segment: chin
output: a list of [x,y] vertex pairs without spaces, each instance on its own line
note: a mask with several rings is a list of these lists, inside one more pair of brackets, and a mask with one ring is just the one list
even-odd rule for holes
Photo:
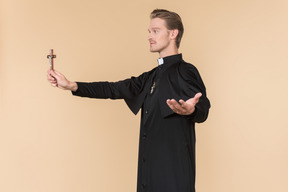
[[159,52],[159,50],[151,48],[150,47],[150,52],[154,53],[155,52]]

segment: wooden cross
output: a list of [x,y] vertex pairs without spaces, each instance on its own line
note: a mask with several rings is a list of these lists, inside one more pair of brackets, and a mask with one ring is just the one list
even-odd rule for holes
[[50,55],[47,55],[48,60],[49,58],[50,68],[52,70],[54,70],[53,59],[56,58],[56,55],[53,55],[53,49],[50,49]]

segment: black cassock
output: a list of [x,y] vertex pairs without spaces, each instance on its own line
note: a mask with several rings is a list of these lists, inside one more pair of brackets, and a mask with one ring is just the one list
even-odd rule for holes
[[[182,58],[182,54],[178,54],[163,58],[164,64],[160,65],[148,72],[144,73],[138,77],[132,77],[123,81],[113,82],[101,82],[85,83],[77,82],[78,86],[78,90],[71,93],[78,96],[94,98],[124,99],[127,104],[134,114],[137,114],[141,107],[141,120],[139,144],[138,174],[137,185],[137,192],[195,192],[195,122],[199,123],[206,120],[210,106],[210,102],[206,96],[206,90],[204,84],[196,67],[191,64],[185,62]],[[195,112],[191,115],[186,116],[175,114],[166,103],[167,99],[186,100],[192,98],[198,92],[202,92],[202,96],[196,106]]]

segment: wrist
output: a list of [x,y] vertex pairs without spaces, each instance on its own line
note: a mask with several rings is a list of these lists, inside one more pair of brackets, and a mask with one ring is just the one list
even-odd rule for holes
[[75,82],[70,82],[69,86],[69,90],[73,91],[73,92],[77,91],[78,87],[77,83]]

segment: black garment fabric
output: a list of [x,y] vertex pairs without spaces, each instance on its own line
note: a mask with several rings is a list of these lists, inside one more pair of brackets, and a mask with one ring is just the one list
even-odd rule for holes
[[[210,106],[210,103],[206,95],[206,89],[199,73],[195,66],[185,62],[182,58],[182,54],[170,56],[163,58],[165,63],[137,77],[132,77],[123,81],[113,82],[95,82],[89,83],[77,82],[78,90],[71,94],[83,97],[110,99],[124,99],[131,111],[136,115],[141,108],[141,116],[138,165],[137,192],[195,192],[195,145],[196,141],[195,134],[195,122],[201,123],[207,119]],[[190,115],[185,116],[174,113],[169,107],[166,102],[167,99],[174,99],[178,101],[181,99],[186,100],[192,98],[199,92],[203,93],[195,107],[195,111]]]

